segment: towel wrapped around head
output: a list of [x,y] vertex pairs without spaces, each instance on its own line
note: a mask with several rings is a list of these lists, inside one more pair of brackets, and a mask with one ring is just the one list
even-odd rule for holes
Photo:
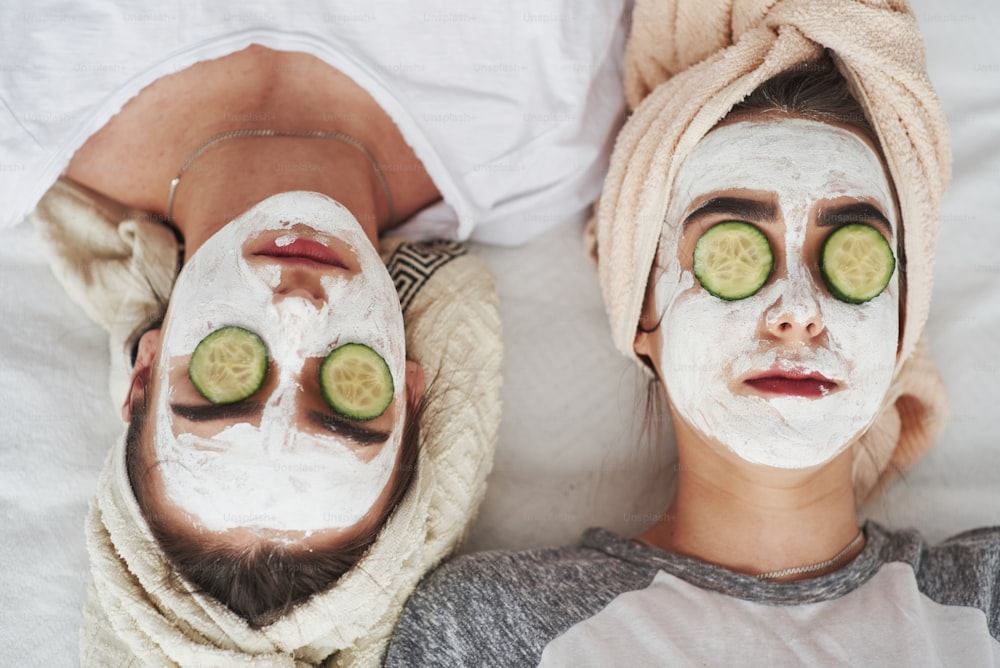
[[[459,545],[483,497],[499,426],[502,345],[496,293],[489,269],[457,243],[411,244],[386,239],[380,247],[401,297],[408,356],[420,362],[429,380],[421,422],[417,467],[412,485],[363,558],[331,587],[311,597],[268,626],[256,629],[212,597],[194,591],[168,564],[139,508],[126,471],[124,435],[110,448],[87,519],[86,537],[93,578],[80,633],[81,661],[83,666],[156,665],[201,666],[378,666],[404,603],[422,575]],[[131,346],[141,330],[163,312],[177,265],[172,235],[155,221],[126,210],[69,181],[62,180],[49,191],[32,217],[58,278],[91,317],[110,331],[112,346],[112,395],[118,404],[124,399]]]
[[855,487],[859,499],[922,455],[941,431],[947,406],[943,385],[928,357],[921,335],[929,312],[935,243],[938,231],[940,200],[950,178],[950,154],[945,117],[925,72],[924,50],[915,19],[903,0],[715,0],[692,2],[679,0],[638,1],[626,58],[626,90],[632,115],[619,135],[597,214],[596,238],[600,279],[615,344],[626,355],[636,360],[633,342],[670,195],[678,169],[696,144],[736,105],[766,81],[785,71],[806,67],[828,50],[877,134],[898,198],[902,220],[905,261],[905,308],[901,310],[901,342],[895,378],[879,417],[855,449]]

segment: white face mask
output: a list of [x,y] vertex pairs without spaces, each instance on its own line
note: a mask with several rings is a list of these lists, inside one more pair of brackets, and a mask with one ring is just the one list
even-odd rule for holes
[[[205,530],[223,531],[237,527],[303,532],[353,526],[370,510],[385,489],[396,462],[405,415],[405,357],[403,323],[397,294],[386,268],[356,219],[340,204],[317,193],[293,192],[270,197],[226,225],[199,248],[182,270],[173,292],[159,353],[155,437],[156,459],[167,497]],[[171,404],[209,404],[198,396],[186,375],[191,352],[207,334],[231,324],[256,332],[268,347],[270,367],[265,385],[251,398],[263,404],[259,417],[231,418],[223,422],[191,423],[172,412]],[[318,364],[334,347],[351,341],[367,344],[386,359],[396,388],[393,402],[379,421],[390,434],[384,445],[363,445],[318,427],[303,417],[311,411],[329,411],[318,391]],[[319,242],[347,268],[259,255],[279,249],[317,249],[311,242]]]
[[[820,465],[837,455],[874,421],[893,377],[898,337],[898,285],[896,273],[879,297],[858,306],[833,298],[819,275],[817,242],[834,229],[816,227],[817,202],[848,198],[876,204],[893,228],[892,248],[899,229],[889,183],[877,154],[854,133],[825,123],[800,119],[782,119],[773,121],[740,122],[718,127],[701,140],[679,169],[661,239],[655,295],[658,313],[662,313],[661,371],[671,402],[679,415],[705,437],[724,446],[748,462],[783,468],[805,468]],[[746,196],[746,190],[776,198],[780,219],[756,226],[771,236],[776,270],[760,292],[739,301],[726,301],[710,295],[693,276],[689,253],[682,268],[678,244],[689,250],[705,226],[693,224],[682,240],[680,222],[706,199],[719,196]],[[762,392],[743,381],[773,371],[776,375],[824,377],[837,385],[823,384],[817,397],[795,392]],[[826,328],[796,343],[772,333],[784,320],[800,326],[811,320]]]

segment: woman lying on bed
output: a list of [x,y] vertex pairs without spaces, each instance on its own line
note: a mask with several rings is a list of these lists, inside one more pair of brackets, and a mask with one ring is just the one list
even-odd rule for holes
[[[75,154],[65,176],[139,210],[162,211],[183,240],[184,266],[172,290],[162,326],[146,331],[140,338],[122,418],[129,423],[126,459],[131,486],[155,536],[183,575],[259,627],[339,577],[357,561],[407,487],[416,459],[416,412],[424,386],[420,366],[406,361],[402,317],[395,288],[377,250],[379,235],[440,197],[428,174],[387,115],[359,87],[314,57],[251,48],[159,80],[144,91]],[[290,130],[313,127],[315,108],[366,118],[366,123],[345,133],[332,124],[314,135]],[[227,117],[273,117],[280,134],[214,130],[243,124],[222,122]],[[159,134],[141,138],[137,151],[133,126],[155,110],[164,117]],[[270,72],[301,72],[314,98],[286,109],[284,100],[304,98],[302,84],[288,76],[265,83]],[[333,377],[350,375],[352,363],[372,375],[373,387],[354,387]],[[172,138],[154,163],[146,158],[163,139]],[[243,88],[262,91],[256,98],[233,102]],[[164,186],[171,171],[181,172],[164,202]],[[183,139],[200,136],[193,150]],[[400,165],[395,173],[379,165]],[[192,89],[206,92],[192,100]],[[340,355],[347,365],[336,371]]]
[[[668,82],[649,96],[664,105],[654,113],[694,132],[702,120],[670,105],[730,98],[727,115],[665,165],[645,156],[630,129],[665,148],[682,133],[649,124],[650,108],[640,106],[615,149],[634,160],[614,163],[605,190],[599,234],[601,271],[610,312],[616,340],[648,368],[666,399],[678,443],[677,485],[674,499],[657,522],[633,541],[601,529],[589,530],[576,547],[462,557],[429,576],[408,603],[387,656],[387,665],[961,665],[995,665],[1000,654],[1000,608],[997,604],[1000,534],[996,529],[973,530],[931,548],[913,531],[894,532],[858,520],[857,507],[879,475],[884,480],[928,447],[940,427],[944,398],[939,379],[918,346],[925,317],[937,214],[936,197],[947,178],[947,151],[934,92],[902,66],[858,75],[848,37],[838,42],[837,63],[859,86],[851,90],[829,57],[782,64],[780,56],[755,62],[739,46]],[[875,91],[878,77],[909,81],[918,98],[899,95],[864,108],[851,96]],[[733,61],[755,64],[761,85],[720,74]],[[652,267],[641,258],[647,221],[659,221]],[[649,174],[669,168],[671,182],[654,210],[641,208],[668,177]],[[768,54],[796,48],[795,36]],[[801,4],[794,25],[806,34]],[[757,87],[745,100],[737,85]],[[626,310],[632,298],[639,306],[633,319]]]
[[[403,322],[395,287],[376,249],[380,234],[440,197],[429,176],[386,114],[354,84],[313,57],[252,48],[162,79],[145,90],[76,153],[65,175],[133,208],[156,211],[169,173],[180,166],[164,207],[165,218],[183,241],[184,265],[172,290],[162,326],[147,330],[139,341],[122,418],[129,424],[125,455],[129,479],[154,535],[181,574],[257,626],[264,626],[296,603],[334,581],[357,561],[407,487],[417,456],[416,412],[424,388],[421,368],[405,357]],[[241,86],[267,91],[261,72],[300,70],[310,81],[311,103],[284,109],[282,100],[303,97],[294,79],[279,78],[272,84],[279,87],[228,111],[238,117],[273,117],[278,128],[311,128],[313,108],[333,108],[368,118],[363,132],[255,134],[248,132],[215,133]],[[155,163],[147,161],[155,146],[136,146],[132,126],[155,109],[163,115],[160,133],[141,142],[168,141]],[[352,366],[371,376],[368,387],[351,386]],[[206,136],[192,151],[183,138]],[[378,162],[402,166],[397,173],[383,171]],[[208,99],[192,99],[189,91],[200,89]]]
[[[284,619],[297,606],[341,580],[362,559],[410,487],[417,469],[424,373],[405,341],[404,319],[395,285],[379,252],[380,234],[441,196],[391,121],[345,78],[311,58],[253,47],[160,81],[144,91],[76,154],[62,182],[45,198],[35,218],[46,217],[45,234],[80,221],[71,213],[51,214],[69,201],[101,201],[95,189],[132,209],[153,208],[158,179],[143,169],[145,153],[132,153],[130,123],[153,103],[178,124],[167,137],[199,123],[208,137],[222,110],[198,105],[204,117],[182,114],[162,102],[234,68],[269,72],[281,65],[311,68],[311,87],[325,72],[330,96],[362,101],[339,108],[369,119],[373,149],[333,129],[312,135],[237,135],[203,141],[185,162],[179,149],[155,164],[183,165],[181,177],[165,208],[166,218],[132,221],[145,235],[130,258],[136,284],[163,269],[148,259],[178,247],[183,264],[165,304],[151,303],[149,317],[133,318],[132,327],[156,318],[134,333],[134,362],[121,415],[129,427],[98,493],[99,516],[90,519],[90,549],[100,613],[88,617],[83,636],[83,662],[106,665],[110,641],[92,637],[112,630],[130,654],[146,655],[147,644],[183,665],[191,660],[175,644],[192,621],[182,608],[196,606],[224,615],[222,629],[243,627],[248,635]],[[314,645],[273,631],[273,649],[258,641],[240,648],[249,655],[266,654],[290,640],[299,655],[318,661]],[[340,620],[305,628],[329,638],[351,616],[326,602],[327,614]],[[362,629],[385,613],[385,601],[353,605]],[[278,127],[309,127],[309,121],[290,112],[275,115]],[[146,628],[158,606],[167,609],[168,633]],[[117,512],[140,538],[115,533]],[[115,178],[106,165],[125,164],[133,180]],[[133,603],[123,604],[113,592],[131,583]],[[139,555],[159,562],[148,574],[134,563]],[[379,580],[390,566],[387,560],[366,576]],[[171,234],[147,229],[158,224],[173,226],[179,245]],[[101,286],[106,298],[129,283]],[[206,644],[225,647],[228,629]],[[489,293],[472,291],[470,301],[490,299]],[[98,567],[115,554],[112,573]],[[456,260],[454,247],[436,261]],[[114,620],[110,630],[99,622],[105,614]],[[496,384],[485,378],[478,392]],[[466,473],[482,478],[474,465]],[[392,174],[381,165],[398,165]]]
[[[401,293],[379,255],[380,238],[414,216],[438,223],[458,215],[458,226],[423,226],[421,234],[467,238],[476,224],[491,224],[493,239],[514,242],[567,215],[600,185],[600,156],[617,120],[616,21],[597,21],[571,50],[595,62],[593,84],[613,94],[596,102],[578,81],[546,103],[577,110],[555,113],[556,127],[532,128],[519,104],[539,82],[478,74],[471,89],[457,83],[445,107],[466,125],[442,132],[435,114],[409,117],[400,102],[437,94],[441,81],[414,52],[410,70],[361,71],[368,90],[316,55],[253,45],[157,78],[75,151],[62,179],[34,213],[62,281],[112,332],[114,358],[127,349],[135,358],[124,391],[122,414],[129,432],[111,452],[87,527],[94,583],[80,640],[84,665],[116,665],[133,656],[186,666],[264,659],[279,662],[376,662],[406,595],[421,573],[456,545],[482,495],[499,414],[499,329],[489,275],[454,244],[427,249],[383,243]],[[512,7],[483,20],[479,40],[453,39],[462,69],[509,47],[513,34],[533,43],[539,35],[516,31],[520,15]],[[423,364],[438,393],[422,418]],[[350,64],[387,56],[374,47],[344,59]],[[553,165],[543,184],[529,174],[541,161]],[[553,211],[526,227],[525,212]],[[305,50],[326,55],[335,47],[303,44]],[[377,42],[392,21],[387,16],[371,38]],[[277,30],[267,42],[291,39]],[[119,267],[104,267],[119,252]]]

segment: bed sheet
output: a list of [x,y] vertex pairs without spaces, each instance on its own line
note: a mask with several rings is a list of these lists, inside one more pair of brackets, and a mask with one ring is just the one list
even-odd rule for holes
[[[673,471],[673,446],[662,437],[643,442],[639,428],[645,395],[644,378],[613,349],[593,267],[584,256],[579,223],[567,223],[522,248],[472,247],[496,273],[504,327],[504,414],[491,486],[465,549],[513,548],[570,542],[588,525],[602,525],[627,534],[638,532],[657,517],[669,497]],[[121,428],[117,407],[111,406],[107,391],[108,352],[105,335],[66,297],[49,271],[29,225],[0,232],[0,568],[0,665],[76,666],[76,635],[88,579],[82,520],[105,453]],[[863,513],[895,529],[914,525],[934,541],[968,528],[1000,523],[1000,454],[994,424],[1000,385],[1000,247],[1000,184],[1000,6],[987,1],[936,2],[923,0],[913,4],[927,44],[929,68],[949,118],[954,150],[954,180],[944,201],[933,307],[928,328],[933,358],[938,362],[952,399],[952,418],[937,447]]]

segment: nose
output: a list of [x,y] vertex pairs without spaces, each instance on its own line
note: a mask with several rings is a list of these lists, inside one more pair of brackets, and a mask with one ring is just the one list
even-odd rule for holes
[[775,302],[765,313],[765,325],[768,331],[773,337],[786,342],[808,342],[822,334],[826,330],[817,296],[812,285],[804,285],[807,281],[798,281],[785,279],[786,285]]
[[325,294],[316,290],[313,290],[302,287],[285,289],[279,288],[277,294],[284,298],[291,298],[291,297],[303,299],[311,303],[315,308],[319,309],[326,303]]

